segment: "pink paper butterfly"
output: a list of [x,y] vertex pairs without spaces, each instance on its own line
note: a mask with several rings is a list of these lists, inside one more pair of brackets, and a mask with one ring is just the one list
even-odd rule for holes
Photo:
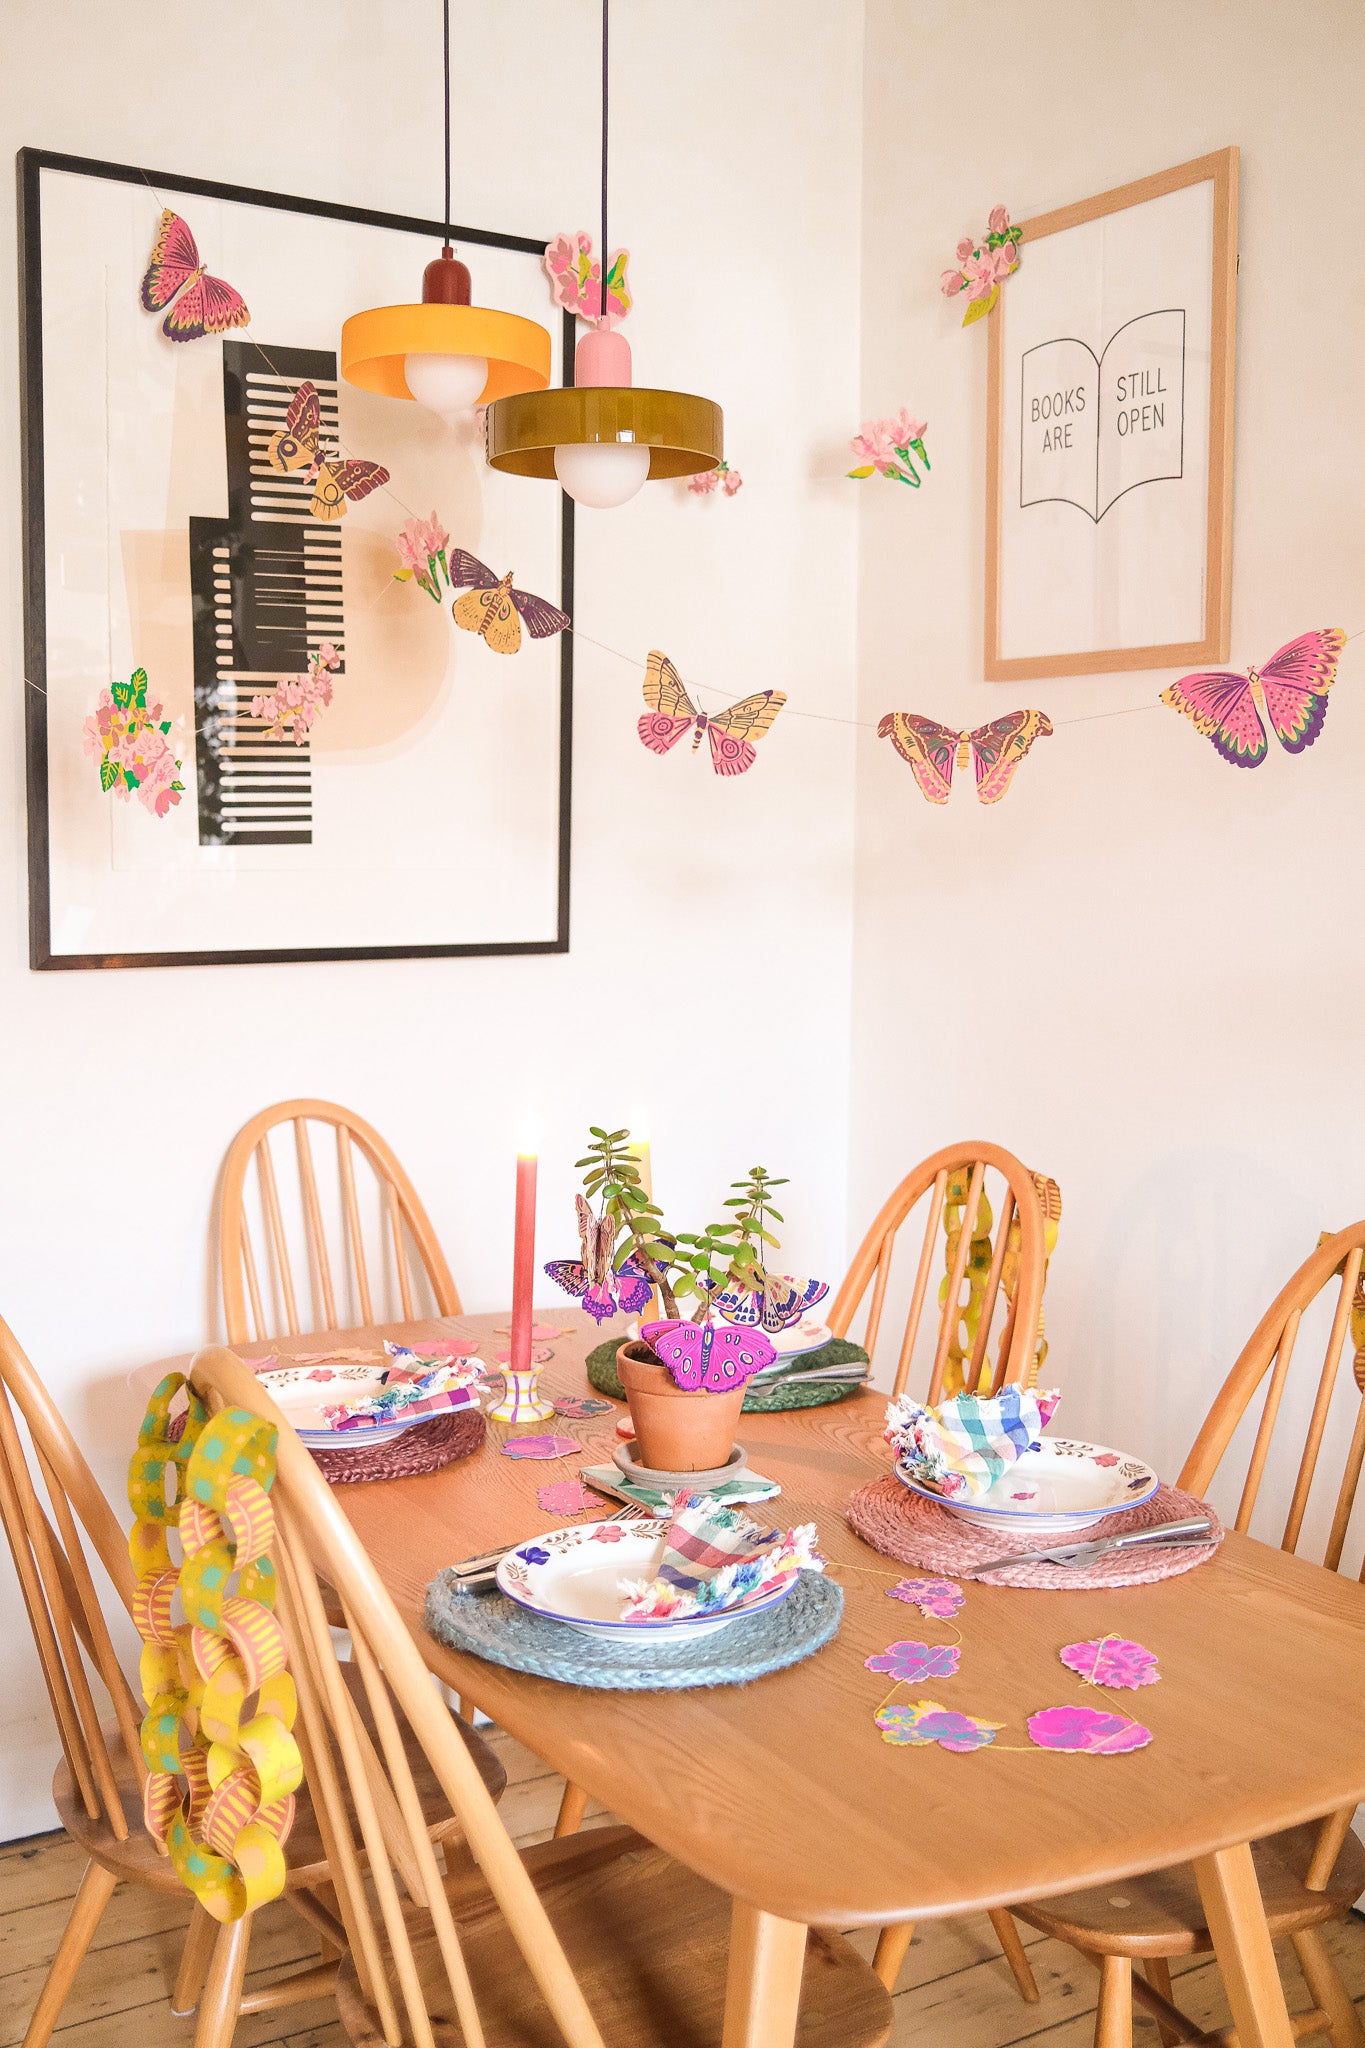
[[744,1383],[752,1375],[775,1360],[777,1353],[761,1331],[729,1329],[674,1320],[666,1320],[642,1325],[640,1334],[653,1348],[680,1388],[690,1391],[699,1388],[709,1392],[727,1392]]
[[612,1258],[616,1229],[615,1221],[608,1217],[596,1218],[581,1192],[576,1197],[582,1259],[547,1261],[544,1271],[569,1294],[581,1297],[584,1308],[599,1324],[619,1311],[633,1313],[645,1307],[652,1288],[629,1258],[617,1270],[613,1271]]
[[828,1295],[828,1283],[785,1275],[778,1276],[763,1273],[761,1286],[751,1290],[724,1290],[715,1295],[715,1305],[723,1316],[732,1323],[749,1326],[760,1325],[767,1332],[783,1330],[800,1321],[807,1309]]
[[1308,632],[1280,648],[1260,670],[1250,667],[1245,674],[1221,670],[1201,672],[1183,678],[1161,693],[1162,701],[1191,719],[1224,759],[1237,766],[1256,767],[1265,759],[1269,743],[1259,710],[1263,708],[1280,743],[1289,753],[1301,753],[1316,740],[1323,726],[1327,705],[1326,693],[1335,681],[1337,663],[1346,638],[1344,631],[1334,628]]
[[153,251],[140,286],[141,303],[147,311],[158,311],[175,301],[161,326],[169,341],[184,342],[249,324],[250,314],[239,292],[225,281],[209,274],[202,262],[193,235],[184,219],[168,207],[162,212]]

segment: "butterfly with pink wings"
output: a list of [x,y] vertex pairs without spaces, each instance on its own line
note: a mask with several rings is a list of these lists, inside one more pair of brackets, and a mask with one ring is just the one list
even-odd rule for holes
[[768,733],[787,697],[782,691],[765,690],[745,698],[712,715],[699,710],[692,702],[672,661],[658,649],[649,653],[643,691],[649,714],[636,722],[641,743],[660,756],[668,752],[689,729],[693,730],[692,751],[696,753],[704,733],[709,739],[714,773],[731,777],[746,772],[755,760],[755,742]]
[[765,1332],[774,1333],[788,1328],[801,1321],[805,1313],[829,1293],[828,1283],[785,1275],[775,1276],[764,1271],[757,1274],[759,1284],[751,1289],[724,1289],[713,1295],[713,1305],[729,1323],[751,1327],[761,1327]]
[[773,1363],[778,1354],[761,1330],[743,1330],[671,1319],[641,1325],[641,1337],[652,1347],[679,1387],[685,1391],[728,1392],[743,1385],[753,1374]]
[[1216,670],[1186,676],[1161,693],[1162,701],[1189,718],[1225,760],[1240,767],[1255,768],[1266,758],[1269,743],[1261,713],[1265,714],[1282,748],[1295,755],[1316,741],[1325,721],[1328,692],[1336,678],[1336,668],[1347,635],[1334,628],[1309,631],[1279,649],[1260,669],[1250,668],[1244,673]]
[[651,1286],[631,1259],[626,1259],[618,1270],[613,1271],[612,1258],[616,1229],[615,1221],[608,1217],[596,1218],[582,1193],[575,1196],[582,1255],[580,1260],[552,1260],[545,1265],[545,1273],[571,1296],[581,1297],[583,1309],[599,1323],[619,1312],[635,1313],[644,1307],[651,1295]]
[[249,325],[250,314],[240,294],[225,281],[209,274],[186,221],[169,207],[162,212],[155,244],[140,286],[141,304],[150,313],[169,307],[161,330],[172,342],[183,342]]
[[894,748],[909,764],[922,793],[930,803],[946,804],[950,796],[954,768],[966,769],[969,759],[974,760],[977,798],[982,804],[996,803],[1006,794],[1018,767],[1037,739],[1053,734],[1053,724],[1041,710],[1023,710],[1006,715],[974,730],[954,730],[916,713],[887,713],[878,724],[878,736],[891,738]]

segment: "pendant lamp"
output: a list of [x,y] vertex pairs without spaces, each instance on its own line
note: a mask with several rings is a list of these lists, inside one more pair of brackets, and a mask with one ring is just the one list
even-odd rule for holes
[[633,386],[630,344],[605,324],[609,247],[607,226],[608,160],[609,0],[602,0],[601,242],[599,251],[601,324],[581,337],[575,350],[574,381],[557,390],[538,389],[496,399],[486,414],[488,460],[492,467],[519,475],[557,479],[578,504],[604,509],[628,502],[647,480],[690,476],[717,468],[723,457],[723,414],[713,401],[683,393]]
[[449,0],[443,0],[444,104],[444,247],[424,271],[421,304],[379,307],[353,315],[342,324],[340,365],[342,377],[356,386],[396,398],[413,399],[451,424],[475,405],[514,394],[544,390],[550,380],[551,340],[547,329],[523,317],[472,305],[470,269],[454,255],[450,239],[451,129]]

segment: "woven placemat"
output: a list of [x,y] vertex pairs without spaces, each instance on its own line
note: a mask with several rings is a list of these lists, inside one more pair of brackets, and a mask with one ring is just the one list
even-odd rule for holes
[[[865,1382],[803,1384],[799,1373],[764,1383],[749,1382],[743,1405],[743,1413],[777,1412],[830,1404],[859,1391]],[[585,1360],[588,1380],[597,1391],[618,1400],[625,1400],[625,1391],[617,1372],[616,1355],[621,1339],[611,1339],[596,1347]],[[868,1355],[862,1347],[847,1340],[831,1339],[825,1346],[802,1356],[804,1373],[826,1365],[868,1364]]]
[[334,1485],[406,1478],[434,1472],[479,1450],[486,1436],[486,1422],[481,1410],[465,1407],[406,1429],[401,1436],[367,1449],[336,1451],[313,1449],[311,1453],[324,1477]]
[[[1009,1552],[1036,1549],[1046,1540],[975,1527],[910,1491],[890,1474],[867,1484],[851,1496],[846,1509],[847,1522],[871,1547],[896,1560],[954,1578],[975,1578],[977,1566]],[[1094,1540],[1207,1512],[1214,1534],[1208,1545],[1149,1552],[1113,1552],[1081,1570],[1042,1562],[991,1573],[983,1583],[1039,1589],[1107,1588],[1151,1583],[1188,1572],[1215,1556],[1224,1528],[1209,1504],[1164,1483],[1148,1503],[1111,1515],[1068,1538],[1058,1535],[1056,1542]]]
[[842,1588],[821,1574],[803,1570],[792,1593],[776,1607],[682,1642],[656,1645],[587,1637],[563,1623],[530,1613],[498,1593],[460,1592],[448,1572],[440,1574],[429,1586],[425,1614],[426,1629],[447,1646],[513,1669],[588,1688],[637,1691],[663,1691],[742,1684],[809,1658],[835,1636],[844,1609]]

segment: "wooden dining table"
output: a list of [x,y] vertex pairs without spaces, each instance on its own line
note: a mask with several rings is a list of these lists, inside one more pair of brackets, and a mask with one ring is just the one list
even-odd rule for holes
[[[745,1685],[662,1693],[593,1691],[522,1674],[442,1646],[422,1626],[427,1585],[446,1564],[557,1525],[537,1504],[537,1487],[610,1461],[621,1405],[605,1416],[529,1425],[576,1438],[584,1454],[551,1463],[502,1456],[504,1440],[529,1431],[491,1422],[480,1452],[430,1476],[338,1487],[338,1496],[433,1673],[541,1758],[735,1902],[723,2048],[792,2048],[807,1927],[847,1929],[977,1912],[1192,1861],[1242,2048],[1290,2048],[1293,2037],[1248,1843],[1365,1799],[1365,1586],[1232,1532],[1210,1563],[1162,1582],[1127,1588],[1022,1590],[973,1582],[951,1627],[886,1597],[903,1570],[856,1538],[843,1516],[851,1492],[890,1468],[882,1394],[865,1391],[818,1409],[745,1415],[738,1435],[754,1469],[782,1483],[781,1500],[753,1511],[789,1524],[813,1522],[846,1604],[837,1638],[807,1661]],[[1058,1650],[1101,1633],[1134,1638],[1158,1655],[1161,1681],[1132,1696],[1152,1742],[1124,1755],[1063,1754],[1029,1745],[1025,1721],[1036,1710],[1086,1699]],[[963,1712],[1003,1725],[993,1745],[967,1754],[887,1744],[873,1720],[890,1682],[865,1664],[897,1639],[949,1641],[961,1632],[960,1669],[919,1689]],[[275,1341],[274,1353],[468,1336],[492,1365],[506,1313],[423,1320]],[[559,1328],[541,1384],[552,1397],[589,1394],[583,1360],[605,1331],[571,1309],[548,1317]]]

